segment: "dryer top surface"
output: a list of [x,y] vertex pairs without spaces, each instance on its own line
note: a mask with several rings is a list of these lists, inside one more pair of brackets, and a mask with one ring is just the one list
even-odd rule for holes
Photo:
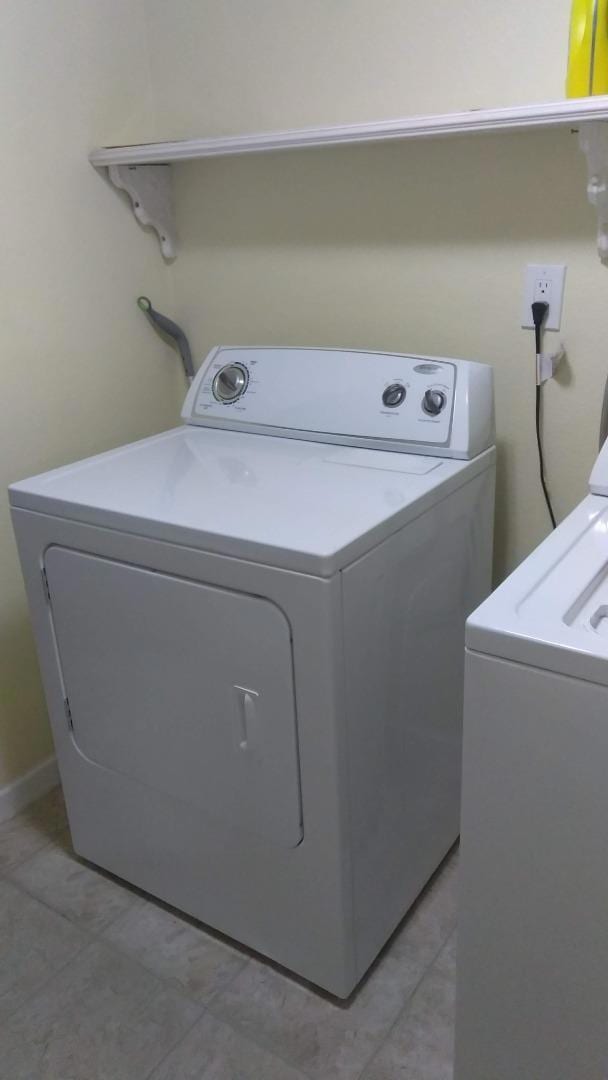
[[322,576],[331,575],[494,462],[493,448],[469,462],[412,454],[402,454],[200,427],[184,426],[12,485],[9,496],[12,506]]

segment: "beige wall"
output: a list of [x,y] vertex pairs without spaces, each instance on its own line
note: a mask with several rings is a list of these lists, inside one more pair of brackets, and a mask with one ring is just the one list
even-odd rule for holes
[[585,165],[573,135],[558,133],[539,137],[509,136],[369,148],[364,147],[193,164],[179,170],[178,193],[183,249],[172,270],[178,313],[189,325],[200,356],[216,342],[328,344],[471,357],[491,363],[495,371],[499,452],[497,575],[514,566],[546,533],[548,522],[538,482],[534,427],[534,350],[532,334],[519,328],[523,267],[527,262],[545,260],[568,263],[567,289],[561,335],[546,334],[551,349],[563,338],[571,357],[562,381],[550,383],[545,392],[546,469],[560,518],[582,497],[595,452],[603,380],[608,370],[608,274],[595,255],[594,220],[585,195]]
[[[147,59],[140,32],[144,4],[112,0],[4,0],[0,7],[0,96],[2,115],[2,173],[0,287],[0,488],[3,492],[10,481],[175,423],[178,371],[133,305],[139,291],[164,299],[168,278],[153,239],[137,227],[128,208],[87,163],[86,153],[91,146],[116,139],[137,139],[152,132]],[[0,788],[52,751],[5,495],[0,501]]]
[[[170,271],[180,317],[189,325],[199,355],[216,342],[301,343],[425,351],[483,359],[495,367],[499,454],[496,576],[513,567],[544,536],[548,521],[539,489],[534,434],[533,336],[519,328],[523,270],[526,262],[547,260],[569,264],[561,337],[569,348],[570,364],[546,390],[545,422],[548,475],[560,518],[581,498],[595,451],[601,392],[608,365],[608,274],[595,255],[595,220],[586,199],[585,163],[573,134],[561,132],[334,149],[195,163],[176,167],[182,253]],[[262,0],[257,4],[218,0],[148,0],[151,57],[159,130],[165,136],[294,126],[305,123],[361,120],[435,110],[561,98],[565,74],[570,0],[512,0],[508,3],[435,1],[431,4],[372,0]],[[547,335],[549,346],[557,347],[556,335]]]
[[159,135],[186,138],[195,133],[221,134],[328,123],[353,122],[423,113],[556,99],[563,97],[570,0],[391,0],[171,0],[148,0],[152,71],[155,86]]
[[[94,144],[338,122],[559,98],[563,91],[569,0],[413,4],[394,0],[229,0],[53,0],[5,0],[0,13],[0,96],[8,117],[3,160],[3,217],[0,483],[174,423],[182,383],[179,370],[132,305],[140,290],[167,304],[188,328],[198,358],[215,342],[330,344],[462,355],[491,362],[496,374],[499,450],[497,565],[499,575],[522,558],[547,530],[534,448],[532,340],[519,326],[522,269],[527,261],[564,261],[569,265],[562,335],[571,357],[563,379],[546,387],[547,470],[560,517],[581,497],[593,457],[603,380],[607,367],[608,275],[595,256],[594,217],[586,202],[584,162],[570,133],[341,149],[189,164],[175,168],[182,250],[174,266],[164,267],[154,239],[138,227],[124,201],[86,165],[86,150]],[[0,786],[51,751],[6,506],[0,516]]]

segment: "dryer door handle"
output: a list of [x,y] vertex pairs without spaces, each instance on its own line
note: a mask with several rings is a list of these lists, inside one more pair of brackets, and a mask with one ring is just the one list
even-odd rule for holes
[[255,737],[255,728],[257,713],[257,701],[259,694],[254,690],[235,685],[238,702],[238,721],[236,735],[237,747],[239,751],[244,752],[251,750]]

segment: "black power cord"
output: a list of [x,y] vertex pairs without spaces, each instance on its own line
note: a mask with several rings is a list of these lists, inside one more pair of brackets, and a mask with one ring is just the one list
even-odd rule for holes
[[556,529],[556,521],[544,474],[544,462],[541,433],[541,394],[540,371],[540,357],[542,350],[542,329],[549,307],[546,302],[536,301],[531,305],[535,332],[536,364],[536,406],[535,411],[536,433],[539,461],[540,481],[553,529]]

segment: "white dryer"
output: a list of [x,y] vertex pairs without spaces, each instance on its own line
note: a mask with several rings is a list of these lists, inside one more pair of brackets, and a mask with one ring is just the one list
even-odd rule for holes
[[350,993],[458,835],[464,620],[490,589],[494,479],[492,380],[488,366],[446,359],[335,350],[218,348],[203,363],[185,401],[183,427],[11,486],[10,498],[76,852],[342,997]]
[[456,1052],[456,1078],[464,1080],[601,1080],[608,1075],[608,498],[608,446],[606,442],[591,475],[589,495],[471,617],[467,623]]

